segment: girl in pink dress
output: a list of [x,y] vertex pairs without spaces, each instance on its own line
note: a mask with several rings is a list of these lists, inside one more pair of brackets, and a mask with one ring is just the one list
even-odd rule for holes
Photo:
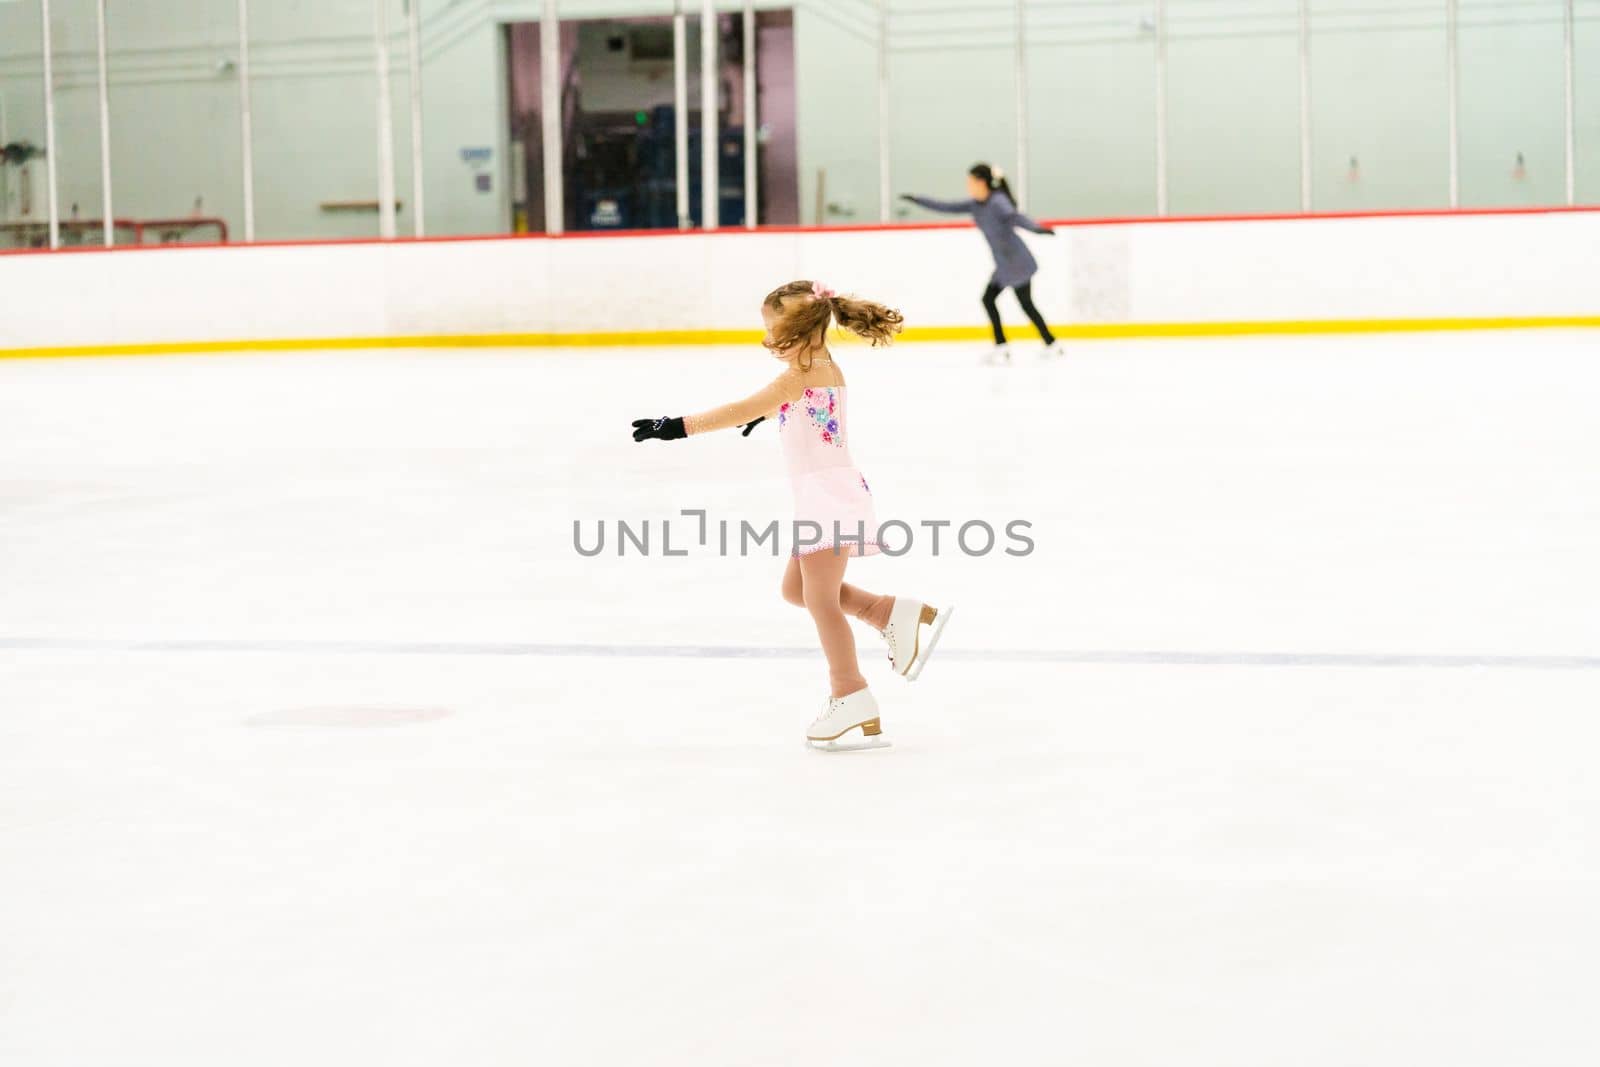
[[951,613],[911,599],[874,595],[843,581],[850,557],[878,553],[878,528],[870,490],[847,450],[847,391],[844,378],[826,346],[826,332],[833,322],[875,345],[888,344],[904,322],[899,312],[874,302],[840,296],[818,283],[797,280],[773,290],[760,308],[767,333],[764,344],[786,367],[768,386],[744,400],[687,417],[635,420],[633,440],[676,440],[689,435],[742,426],[746,436],[762,421],[775,417],[793,489],[797,540],[781,584],[784,599],[811,612],[829,668],[830,696],[827,706],[807,731],[808,742],[834,748],[885,746],[878,707],[861,673],[847,616],[858,618],[880,632],[888,644],[891,667],[909,681],[919,676]]

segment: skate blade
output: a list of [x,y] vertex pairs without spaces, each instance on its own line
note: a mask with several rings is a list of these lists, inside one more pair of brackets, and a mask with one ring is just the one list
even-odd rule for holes
[[829,741],[821,741],[807,740],[807,746],[814,751],[834,753],[868,751],[893,747],[892,743],[882,734],[870,737],[864,737],[858,734],[854,737],[843,736]]
[[931,656],[954,609],[952,604],[937,612],[925,645],[919,645],[917,656],[906,676],[907,681],[913,681],[917,679]]

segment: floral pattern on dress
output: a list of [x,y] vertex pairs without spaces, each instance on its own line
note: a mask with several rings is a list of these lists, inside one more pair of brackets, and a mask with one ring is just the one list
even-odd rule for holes
[[[823,442],[843,448],[843,440],[838,420],[838,395],[833,387],[805,388],[802,400],[795,403],[804,404],[807,417],[816,429]],[[779,408],[780,428],[786,423],[791,404],[786,404]]]

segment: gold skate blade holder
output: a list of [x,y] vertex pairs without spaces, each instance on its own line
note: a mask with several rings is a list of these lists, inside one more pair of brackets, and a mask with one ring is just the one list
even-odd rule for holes
[[[876,717],[850,727],[834,737],[826,739],[808,737],[807,745],[815,751],[837,753],[879,750],[891,747],[891,741],[883,735],[880,717]],[[852,736],[858,728],[861,732],[861,737]]]

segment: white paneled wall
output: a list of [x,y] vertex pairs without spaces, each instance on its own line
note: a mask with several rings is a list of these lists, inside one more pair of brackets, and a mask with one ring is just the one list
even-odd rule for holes
[[[375,199],[377,163],[372,0],[251,0],[259,231],[262,237],[337,237],[375,234],[375,217],[322,212],[323,201]],[[1311,0],[1313,206],[1319,210],[1431,207],[1447,203],[1444,0],[1386,6],[1362,0]],[[1274,211],[1299,207],[1298,0],[1169,0],[1170,206],[1177,213]],[[144,218],[201,211],[242,227],[242,184],[237,131],[237,0],[117,0],[109,5],[115,195],[119,214]],[[1155,211],[1153,5],[1147,0],[1025,0],[1032,210],[1057,216],[1138,215]],[[893,191],[956,194],[964,167],[979,159],[1016,166],[1014,63],[1017,0],[894,0],[889,6]],[[1564,198],[1562,0],[1461,0],[1461,197],[1466,204],[1549,204]],[[541,0],[421,0],[423,19],[427,195],[431,234],[491,234],[509,229],[507,114],[500,26],[539,18]],[[877,90],[878,0],[761,0],[760,8],[794,7],[801,220],[828,223],[871,221],[879,216]],[[95,127],[94,0],[53,0],[61,203],[93,214],[99,201],[98,133]],[[37,0],[0,1],[0,92],[9,139],[44,143]],[[1576,0],[1578,200],[1600,200],[1600,74],[1600,0]],[[673,0],[559,0],[562,18],[668,15]],[[395,63],[393,92],[399,190],[409,190],[409,110],[404,62]],[[491,149],[492,187],[482,192],[462,149]],[[394,56],[404,56],[404,0],[390,0]]]
[[[472,337],[635,333],[637,342],[660,342],[665,331],[731,330],[759,336],[759,302],[770,288],[799,276],[898,305],[913,328],[967,328],[982,336],[978,298],[991,268],[980,235],[969,227],[853,231],[349,244],[0,256],[0,291],[8,295],[0,320],[0,350],[227,341]],[[1052,238],[1030,239],[1042,262],[1035,298],[1052,322],[1068,325],[1275,322],[1588,316],[1600,325],[1600,211],[1582,213],[1071,226]],[[559,343],[561,337],[512,337],[515,343]]]

